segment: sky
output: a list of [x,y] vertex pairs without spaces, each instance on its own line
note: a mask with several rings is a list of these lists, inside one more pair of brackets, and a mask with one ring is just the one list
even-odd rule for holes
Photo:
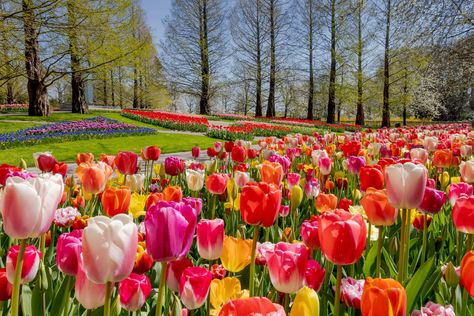
[[163,40],[164,33],[164,29],[162,21],[164,17],[170,13],[172,0],[140,0],[143,9],[145,13],[147,23],[150,27],[153,34],[155,44],[158,44],[160,40]]

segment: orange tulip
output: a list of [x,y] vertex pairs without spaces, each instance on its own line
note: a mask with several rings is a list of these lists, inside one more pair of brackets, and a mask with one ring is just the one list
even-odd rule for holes
[[267,182],[265,183],[273,184],[279,187],[282,181],[284,172],[282,166],[277,162],[272,162],[266,161],[262,164],[260,174],[261,172],[261,178],[262,182]]
[[131,193],[129,189],[125,186],[121,186],[120,188],[109,187],[102,193],[101,200],[105,213],[109,216],[114,216],[121,213],[126,213],[129,207],[131,198]]
[[165,200],[164,194],[162,193],[153,193],[149,195],[146,201],[145,206],[146,210],[148,210],[150,206],[157,204],[158,201],[162,201]]
[[452,151],[448,149],[444,149],[442,150],[437,150],[434,152],[433,161],[433,165],[437,167],[442,168],[453,166],[455,164],[456,164],[455,158]]
[[182,198],[183,193],[182,192],[181,188],[178,186],[168,186],[163,190],[164,200],[166,201],[170,201],[179,202]]
[[112,173],[112,168],[103,162],[100,162],[96,164],[86,163],[82,163],[77,167],[76,171],[76,175],[79,177],[84,191],[92,194],[96,194],[102,192],[105,188],[105,186],[109,178]]
[[91,153],[78,153],[76,157],[76,164],[79,165],[82,163],[92,163],[94,160],[94,155]]
[[100,154],[99,161],[105,162],[108,165],[113,168],[115,167],[115,155]]
[[379,226],[390,226],[394,224],[397,218],[398,213],[398,209],[396,209],[389,204],[387,195],[385,190],[377,190],[373,188],[368,188],[364,197],[360,200],[360,204],[362,205],[369,221],[372,225]]
[[361,301],[361,314],[364,316],[378,316],[382,315],[405,316],[406,314],[406,291],[400,283],[392,279],[382,279],[378,278],[374,279],[368,277],[365,283]]
[[320,213],[336,209],[337,205],[337,198],[334,194],[330,194],[320,193],[316,199],[316,208]]
[[467,252],[463,258],[461,263],[460,278],[460,283],[463,288],[468,292],[471,297],[474,297],[474,277],[473,279],[474,271],[474,251],[470,250],[472,251]]

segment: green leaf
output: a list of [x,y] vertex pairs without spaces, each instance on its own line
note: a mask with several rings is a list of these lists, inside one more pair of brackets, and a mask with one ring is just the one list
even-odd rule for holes
[[432,272],[434,264],[435,258],[436,257],[432,257],[421,266],[418,270],[413,276],[406,287],[407,301],[407,310],[410,311],[412,310],[414,305],[423,286]]
[[387,266],[388,266],[390,272],[390,276],[393,277],[397,274],[397,268],[395,263],[393,260],[392,256],[390,256],[390,255],[384,247],[382,250],[383,257]]
[[51,315],[59,315],[63,312],[66,296],[66,295],[70,295],[70,288],[68,291],[68,281],[73,277],[69,276],[66,276],[61,283],[59,288],[55,294],[52,304],[51,311]]
[[25,316],[31,316],[33,315],[32,310],[32,292],[31,288],[27,285],[26,284],[22,286],[21,291],[21,302],[22,302],[21,306],[22,310],[22,314]]
[[371,269],[372,271],[375,264],[377,255],[377,243],[374,243],[374,244],[369,251],[365,260],[363,268],[363,272],[366,277],[371,276]]

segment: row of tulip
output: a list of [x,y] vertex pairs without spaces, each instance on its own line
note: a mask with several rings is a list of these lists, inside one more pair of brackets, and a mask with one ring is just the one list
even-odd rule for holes
[[175,130],[180,130],[196,132],[206,132],[209,124],[208,119],[203,116],[192,115],[188,114],[181,114],[169,112],[155,111],[136,110],[126,109],[121,112],[123,116],[143,122],[167,128]]
[[204,164],[196,160],[203,154],[198,146],[191,149],[193,160],[185,161],[177,157],[169,157],[159,164],[160,148],[153,146],[144,148],[140,155],[128,151],[96,158],[90,153],[77,154],[75,174],[68,176],[61,164],[49,153],[35,154],[36,165],[42,173],[36,176],[16,166],[0,165],[2,229],[0,243],[6,251],[1,257],[4,268],[0,270],[0,299],[4,312],[27,315],[46,312],[52,315],[90,314],[113,315],[135,312],[159,315],[331,315],[470,315],[474,305],[474,252],[472,248],[474,229],[474,160],[472,156],[474,133],[468,125],[452,124],[435,127],[417,127],[336,134],[292,135],[260,139],[257,146],[241,140],[216,143],[205,151],[210,161]]
[[28,111],[29,104],[0,104],[0,113],[20,112],[24,112]]
[[64,121],[27,128],[12,132],[0,134],[0,148],[7,148],[47,142],[61,142],[82,139],[104,138],[115,137],[123,135],[138,135],[155,133],[154,129],[135,126],[101,116],[75,121]]

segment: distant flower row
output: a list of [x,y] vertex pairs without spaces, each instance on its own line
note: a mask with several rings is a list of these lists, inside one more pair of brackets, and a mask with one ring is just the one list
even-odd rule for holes
[[194,115],[174,113],[169,112],[155,111],[133,110],[128,109],[121,112],[123,116],[127,117],[151,124],[175,130],[182,130],[198,132],[203,132],[207,131],[209,123],[206,117]]
[[130,124],[126,124],[119,121],[99,116],[91,118],[77,121],[65,121],[23,129],[13,132],[0,134],[0,148],[5,148],[14,147],[18,145],[32,144],[56,141],[77,140],[95,138],[107,138],[113,136],[137,134],[147,134],[154,133],[155,129],[139,127]]
[[28,111],[28,104],[0,104],[0,113],[17,112],[23,112]]

